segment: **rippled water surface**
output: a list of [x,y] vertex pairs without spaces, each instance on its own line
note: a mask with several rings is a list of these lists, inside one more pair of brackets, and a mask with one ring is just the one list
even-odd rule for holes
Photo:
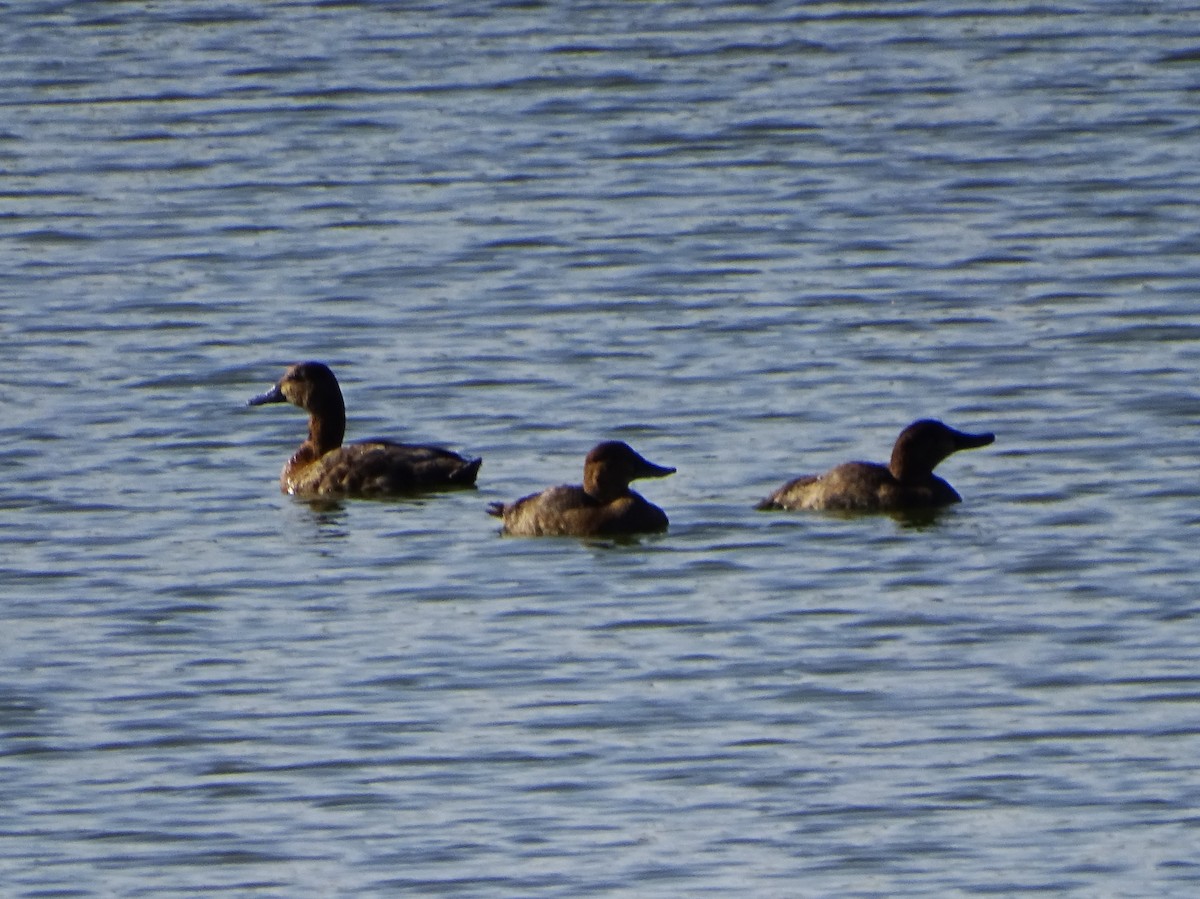
[[[1200,331],[1200,8],[1193,3],[409,4],[165,2],[17,3],[0,10],[0,346],[0,610],[0,881],[7,896],[664,896],[1195,895],[1200,885],[1200,582],[1196,570]],[[382,433],[484,456],[478,492],[314,508],[277,493],[277,470],[304,434],[297,409],[243,406],[294,360],[324,359],[342,378],[354,439]],[[756,513],[752,504],[787,478],[852,458],[884,459],[903,424],[927,415],[998,435],[995,445],[951,458],[940,468],[966,502],[929,521]],[[670,533],[626,544],[501,538],[483,506],[579,477],[583,453],[601,438],[620,438],[679,473],[642,490],[672,516]]]

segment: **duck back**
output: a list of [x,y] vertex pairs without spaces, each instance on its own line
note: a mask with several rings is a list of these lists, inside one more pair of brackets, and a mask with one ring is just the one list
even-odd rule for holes
[[814,510],[858,512],[890,511],[946,505],[961,502],[961,497],[946,481],[932,474],[914,483],[900,483],[885,465],[865,462],[850,462],[839,465],[822,475],[801,477],[785,484],[760,503],[757,508],[763,510]]
[[505,533],[515,536],[609,536],[666,530],[669,524],[666,514],[634,491],[609,502],[600,502],[579,486],[561,485],[527,496],[508,504],[495,503],[489,507],[489,513],[503,519]]
[[451,451],[433,446],[402,444],[379,439],[341,446],[308,463],[299,465],[289,462],[280,478],[283,492],[298,495],[353,495],[377,497],[441,489],[473,487],[482,459],[467,459]]

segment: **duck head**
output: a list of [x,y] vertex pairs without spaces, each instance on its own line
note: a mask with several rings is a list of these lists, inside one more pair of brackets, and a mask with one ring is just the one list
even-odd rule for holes
[[302,362],[289,367],[282,377],[270,390],[249,400],[248,405],[253,406],[288,402],[308,412],[327,411],[332,407],[341,406],[344,410],[344,403],[338,382],[330,368],[319,362]]
[[599,444],[590,451],[585,460],[583,488],[589,495],[602,502],[607,502],[627,494],[630,482],[637,479],[664,477],[675,473],[676,468],[660,466],[647,460],[622,441],[608,441]]
[[345,428],[345,409],[343,397],[337,380],[330,368],[322,363],[309,361],[290,366],[277,384],[266,392],[249,400],[247,404],[253,406],[280,403],[290,403],[308,412],[310,417],[308,443],[312,445],[315,454],[319,455],[341,445]]
[[995,438],[993,433],[972,434],[959,431],[935,420],[920,420],[910,425],[901,432],[894,446],[888,468],[898,481],[907,482],[916,481],[930,476],[937,465],[949,455],[960,450],[980,447],[992,444]]

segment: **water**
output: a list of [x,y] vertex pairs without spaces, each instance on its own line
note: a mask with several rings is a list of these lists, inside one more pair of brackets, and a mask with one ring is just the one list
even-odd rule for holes
[[[573,896],[1194,895],[1200,811],[1196,449],[1200,217],[1196,213],[1200,11],[1194,4],[480,4],[462,5],[25,3],[3,9],[0,90],[0,337],[4,402],[0,449],[0,884],[15,896],[338,895]],[[243,408],[289,361],[324,359],[344,381],[352,438],[387,433],[485,456],[478,493],[314,508],[276,493],[277,470],[304,433],[297,410]],[[996,445],[949,459],[942,471],[967,501],[931,522],[755,513],[752,504],[787,478],[852,458],[884,459],[899,428],[922,415],[997,434]],[[670,534],[627,544],[501,539],[484,505],[579,477],[582,455],[601,438],[621,438],[679,474],[643,487],[672,517]]]

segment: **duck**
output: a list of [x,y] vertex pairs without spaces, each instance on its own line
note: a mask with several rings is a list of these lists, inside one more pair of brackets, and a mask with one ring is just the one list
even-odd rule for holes
[[991,433],[972,434],[957,430],[937,420],[921,419],[907,426],[897,438],[888,465],[856,461],[844,463],[820,475],[799,477],[784,484],[756,505],[759,510],[831,510],[849,512],[890,512],[934,509],[961,502],[961,497],[949,483],[932,473],[934,468],[949,455],[960,450],[982,447],[994,443],[995,435]]
[[517,536],[556,536],[601,537],[665,531],[668,527],[668,517],[662,509],[649,502],[629,487],[631,481],[642,478],[660,478],[676,473],[676,468],[657,465],[647,460],[626,443],[619,441],[604,441],[595,446],[585,457],[583,484],[554,486],[509,503],[491,503],[487,509],[488,513],[503,520],[502,533]]
[[444,448],[375,439],[343,445],[346,420],[344,400],[337,378],[326,364],[308,360],[291,366],[271,389],[248,400],[249,407],[289,402],[309,413],[308,437],[283,467],[279,480],[281,492],[301,497],[381,497],[457,488],[474,488],[482,458],[467,458]]

